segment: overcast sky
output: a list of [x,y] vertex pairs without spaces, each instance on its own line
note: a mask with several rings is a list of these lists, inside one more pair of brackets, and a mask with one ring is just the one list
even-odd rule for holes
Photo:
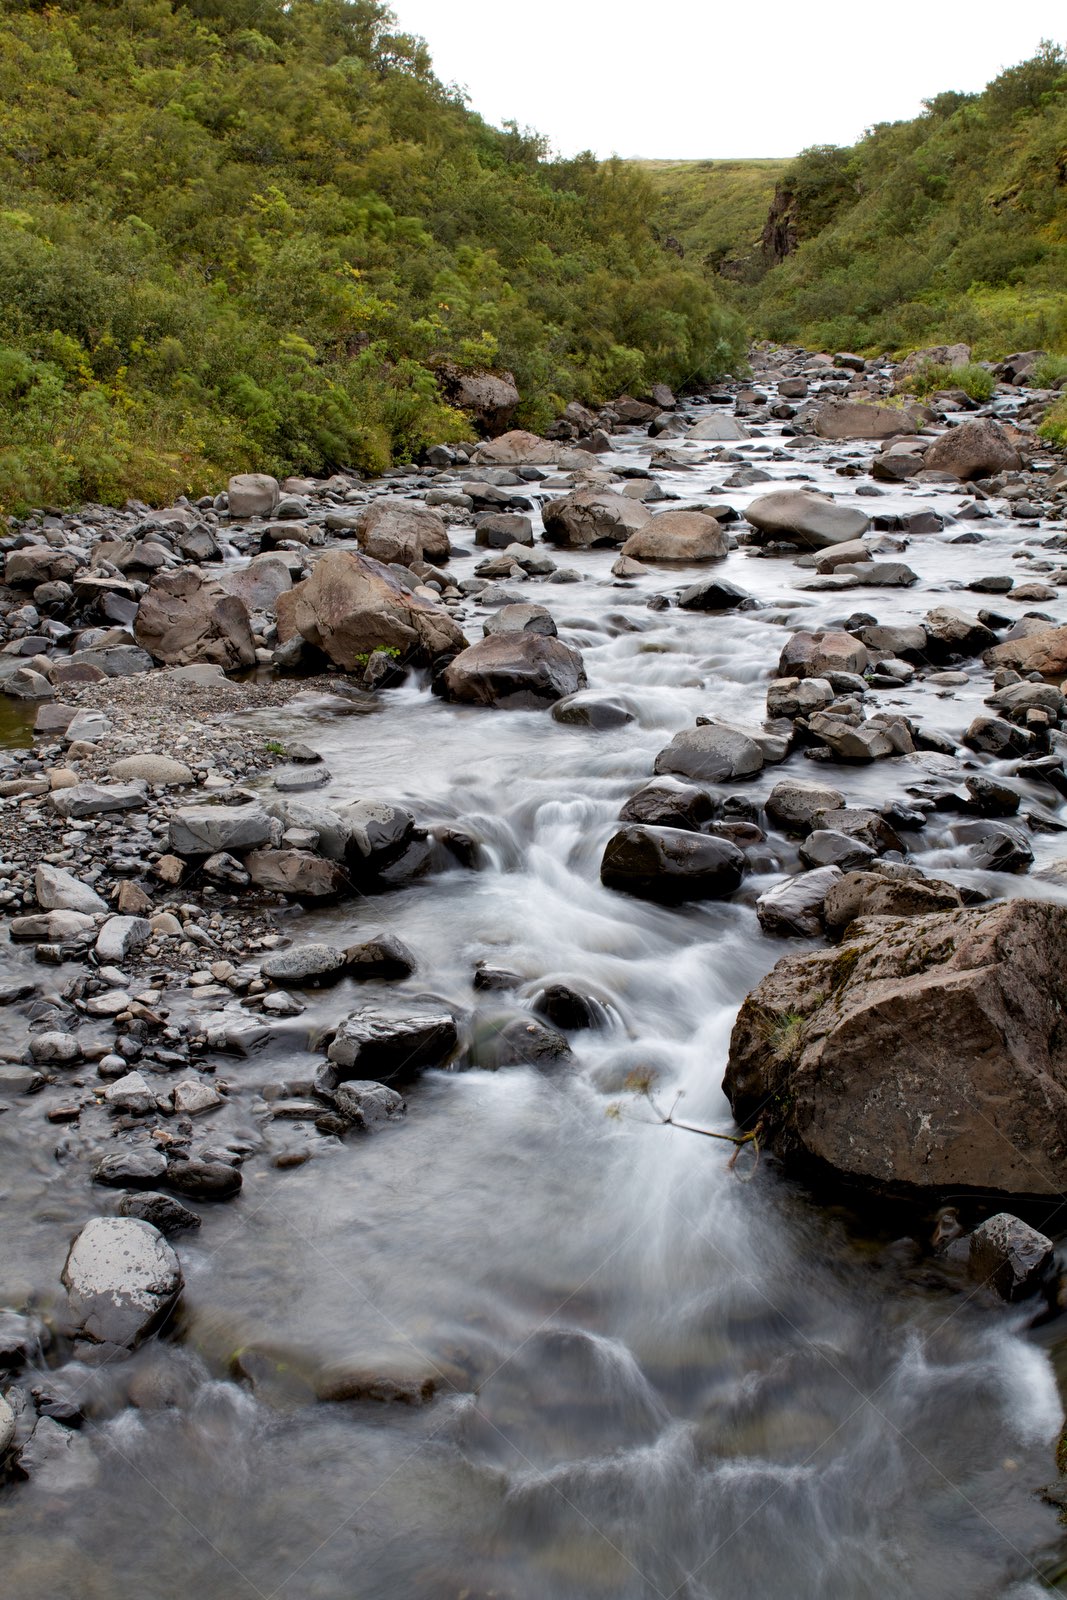
[[439,78],[467,89],[472,107],[495,125],[510,117],[549,136],[554,149],[565,156],[590,147],[599,155],[693,158],[790,155],[815,143],[853,143],[871,123],[909,118],[920,112],[922,99],[947,89],[978,90],[1000,70],[1032,54],[1043,36],[1067,43],[1067,7],[1059,0],[909,0],[876,6],[859,0],[710,0],[537,0],[533,5],[497,0],[390,0],[402,28],[427,39]]

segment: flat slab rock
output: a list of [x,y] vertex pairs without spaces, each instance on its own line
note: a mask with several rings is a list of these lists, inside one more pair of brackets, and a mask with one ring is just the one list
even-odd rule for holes
[[132,1218],[98,1217],[87,1223],[72,1245],[61,1277],[68,1291],[71,1313],[84,1336],[96,1342],[132,1347],[174,1306],[182,1287],[182,1274],[178,1259],[159,1231],[146,1222]]

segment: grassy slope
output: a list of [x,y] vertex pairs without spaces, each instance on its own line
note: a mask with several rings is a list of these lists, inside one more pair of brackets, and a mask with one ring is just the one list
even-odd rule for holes
[[662,379],[677,386],[735,365],[744,345],[741,326],[706,278],[659,246],[648,220],[656,205],[646,177],[618,162],[548,162],[536,138],[488,126],[439,83],[419,42],[396,34],[390,13],[374,0],[120,0],[6,0],[0,25],[0,507],[84,498],[153,500],[215,484],[243,466],[312,472],[343,463],[376,470],[436,439],[469,436],[470,422],[443,405],[434,375],[440,363],[514,370],[529,425],[543,425],[570,397],[594,401]]
[[757,246],[776,186],[790,163],[786,159],[678,161],[644,160],[638,162],[661,198],[661,231],[677,237],[687,254],[715,271],[721,262],[749,255]]

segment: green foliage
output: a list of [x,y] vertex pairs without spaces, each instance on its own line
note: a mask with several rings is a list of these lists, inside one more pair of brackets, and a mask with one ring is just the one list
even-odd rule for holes
[[877,125],[853,148],[807,150],[783,173],[782,189],[792,194],[799,249],[742,294],[741,303],[759,335],[826,348],[902,351],[922,344],[964,340],[984,359],[1031,347],[1067,347],[1067,72],[1067,55],[1046,41],[1033,58],[1005,71],[979,95],[943,94],[927,102],[924,114],[909,122]]
[[757,248],[776,185],[789,164],[785,159],[709,161],[642,161],[638,163],[656,191],[661,205],[656,223],[661,236],[676,238],[683,248],[686,260],[693,258],[714,272],[725,263],[747,257]]
[[906,391],[922,396],[950,389],[961,389],[974,401],[985,402],[991,397],[996,387],[996,381],[992,373],[980,364],[970,363],[955,366],[926,362],[903,384]]
[[1062,379],[1067,378],[1067,355],[1046,354],[1037,363],[1034,370],[1034,384],[1040,388],[1050,388]]
[[0,15],[0,416],[0,507],[41,500],[163,498],[216,484],[235,469],[316,472],[344,464],[375,471],[434,442],[470,437],[471,421],[443,403],[434,375],[440,364],[513,370],[525,403],[519,422],[544,424],[572,397],[593,403],[661,379],[679,388],[738,365],[744,350],[743,326],[702,276],[662,249],[652,228],[656,197],[645,175],[619,161],[547,161],[542,140],[512,124],[492,129],[435,79],[424,44],[398,31],[388,10],[374,0],[71,0],[62,7],[10,0]]

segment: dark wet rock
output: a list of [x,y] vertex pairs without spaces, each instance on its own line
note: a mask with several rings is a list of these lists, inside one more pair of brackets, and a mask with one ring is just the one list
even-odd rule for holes
[[67,1288],[71,1315],[84,1337],[96,1342],[132,1347],[171,1310],[182,1288],[182,1273],[176,1256],[157,1229],[142,1220],[99,1216],[86,1224],[72,1245],[63,1270],[63,1282]]
[[925,615],[923,625],[927,638],[927,655],[931,660],[941,661],[980,655],[996,643],[996,635],[977,618],[950,606],[937,606]]
[[741,884],[746,865],[744,854],[728,841],[680,829],[631,824],[619,830],[608,842],[602,859],[600,875],[604,886],[664,904],[678,904],[689,900],[727,897]]
[[622,726],[635,720],[635,714],[621,698],[586,690],[564,697],[553,704],[551,710],[553,719],[565,725],[591,728],[601,730]]
[[620,821],[697,831],[716,814],[716,805],[712,796],[705,790],[665,775],[647,784],[626,801],[619,814]]
[[399,1093],[385,1085],[372,1080],[363,1081],[353,1080],[340,1083],[333,1094],[334,1105],[347,1124],[359,1130],[365,1131],[382,1124],[401,1120],[406,1112],[405,1102]]
[[13,1371],[33,1360],[46,1342],[46,1329],[34,1317],[5,1308],[0,1308],[0,1370]]
[[498,1070],[512,1066],[549,1067],[568,1061],[571,1056],[570,1047],[564,1035],[544,1021],[525,1013],[502,1016],[487,1011],[477,1013],[472,1017],[469,1053],[470,1065],[485,1070]]
[[536,993],[531,1002],[532,1010],[556,1028],[565,1031],[577,1031],[602,1027],[608,1016],[604,1007],[599,1001],[564,983],[555,983],[547,986]]
[[523,514],[503,512],[499,513],[488,513],[478,518],[476,523],[475,542],[478,547],[505,550],[513,544],[532,546],[534,542],[531,519]]
[[698,581],[688,587],[679,595],[677,603],[682,609],[704,612],[721,612],[755,604],[751,596],[745,591],[728,580],[721,578],[711,578]]
[[201,1226],[201,1219],[199,1215],[170,1196],[155,1191],[142,1191],[123,1195],[119,1203],[120,1215],[141,1220],[150,1224],[165,1236],[170,1237]]
[[954,911],[911,919],[874,919],[855,924],[845,946],[785,959],[748,995],[735,1025],[724,1087],[743,1126],[762,1121],[764,1135],[787,1161],[816,1163],[849,1179],[882,1188],[1060,1196],[1067,1182],[1067,1037],[1062,1026],[1067,984],[1059,954],[1067,931],[1067,907],[1015,899],[988,909]]
[[971,722],[962,737],[962,741],[968,748],[1003,758],[1018,757],[1027,754],[1033,741],[1028,733],[1002,718],[978,714]]
[[390,1082],[413,1076],[422,1069],[444,1065],[455,1050],[458,1040],[456,1022],[451,1013],[439,1007],[424,1006],[402,1011],[365,1007],[353,1013],[340,1023],[327,1053],[334,1085],[354,1079]]
[[167,1187],[193,1199],[214,1200],[230,1198],[242,1188],[242,1174],[238,1168],[221,1161],[194,1159],[183,1160],[173,1159],[167,1166],[164,1180]]
[[1034,861],[1033,851],[1025,835],[1017,828],[990,820],[958,823],[954,829],[957,840],[970,846],[970,855],[976,867],[984,870],[1017,873],[1027,872]]
[[463,651],[448,664],[438,683],[446,699],[486,706],[509,708],[537,707],[571,695],[587,684],[581,654],[557,639],[537,633],[518,633],[486,638]]
[[472,985],[476,990],[489,991],[510,991],[522,987],[523,977],[513,970],[482,961],[476,963],[472,978]]
[[814,937],[821,933],[823,925],[823,905],[828,893],[841,876],[840,867],[826,865],[793,876],[764,893],[756,900],[756,911],[762,930],[766,933],[784,937]]
[[90,1487],[98,1480],[99,1468],[90,1443],[83,1435],[47,1416],[40,1416],[31,1435],[18,1454],[18,1471],[41,1490],[55,1495],[74,1494]]
[[799,853],[806,867],[813,869],[826,866],[835,866],[846,872],[864,865],[874,859],[876,852],[869,846],[859,840],[832,829],[826,828],[813,831],[801,846]]
[[727,724],[710,722],[676,734],[669,745],[656,756],[654,771],[658,774],[670,773],[708,783],[731,781],[751,776],[760,770],[764,763],[763,751],[753,738],[743,731]]
[[344,952],[345,972],[358,978],[382,977],[392,979],[399,979],[411,975],[417,968],[416,959],[408,947],[396,936],[386,933],[382,933],[360,943],[348,947]]
[[1054,1248],[1051,1240],[1011,1213],[1001,1212],[987,1219],[974,1230],[969,1241],[968,1272],[972,1279],[991,1288],[1004,1300],[1016,1301],[1049,1288],[1056,1271]]
[[167,1170],[167,1160],[161,1151],[152,1146],[144,1145],[133,1148],[120,1150],[104,1154],[95,1164],[92,1175],[94,1183],[120,1188],[125,1187],[150,1188],[162,1178]]

